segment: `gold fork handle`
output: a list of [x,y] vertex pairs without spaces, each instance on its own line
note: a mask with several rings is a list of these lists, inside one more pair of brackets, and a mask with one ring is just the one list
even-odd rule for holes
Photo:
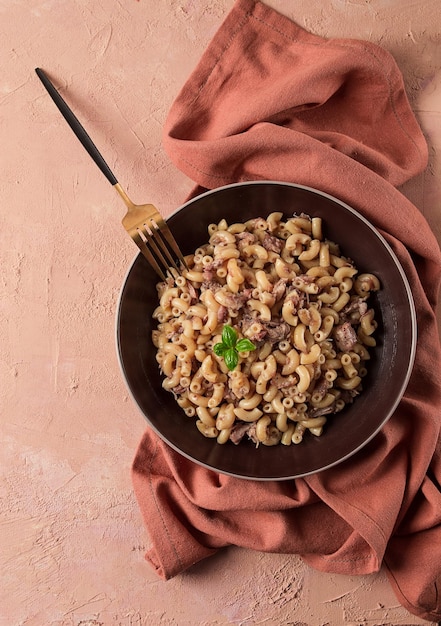
[[59,93],[43,70],[37,67],[35,71],[54,102],[78,139],[96,164],[107,179],[112,185],[116,185],[118,182],[115,176],[107,164],[99,151],[86,131],[73,112]]

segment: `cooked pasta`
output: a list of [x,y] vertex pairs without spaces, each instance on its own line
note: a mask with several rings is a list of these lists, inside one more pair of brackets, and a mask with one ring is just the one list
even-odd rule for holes
[[[368,303],[371,292],[380,289],[378,277],[368,273],[359,274],[353,262],[342,254],[337,244],[326,239],[321,218],[301,214],[286,218],[279,211],[268,216],[230,225],[224,220],[208,227],[208,242],[186,258],[188,269],[180,277],[157,284],[159,303],[153,314],[158,323],[151,336],[157,350],[156,359],[164,376],[163,388],[173,393],[179,405],[203,435],[223,444],[230,442],[237,444],[246,436],[255,443],[269,446],[299,444],[307,433],[320,437],[329,418],[352,402],[361,391],[371,347],[376,345],[375,333],[377,326],[374,310]],[[221,343],[225,326],[237,340],[236,354],[229,361],[215,346]]]

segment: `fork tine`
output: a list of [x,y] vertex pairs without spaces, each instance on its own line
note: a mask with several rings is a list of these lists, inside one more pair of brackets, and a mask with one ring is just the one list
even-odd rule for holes
[[137,231],[140,236],[144,242],[145,246],[149,251],[152,257],[154,257],[158,265],[161,264],[163,275],[169,273],[170,268],[170,264],[165,258],[161,250],[153,238],[151,233],[150,233],[148,228],[145,224],[144,227],[138,226]]
[[149,252],[151,257],[155,259],[157,265],[161,264],[163,268],[162,275],[170,275],[174,280],[180,273],[179,269],[166,247],[159,236],[154,236],[157,229],[153,226],[145,222],[143,227],[139,226],[137,228],[138,235],[142,240]]
[[166,276],[158,264],[156,260],[147,245],[144,239],[143,239],[138,231],[135,230],[130,233],[132,238],[155,271],[160,277],[164,281],[166,280]]
[[152,241],[161,252],[163,257],[166,259],[165,264],[166,267],[173,267],[180,274],[180,270],[167,245],[167,243],[163,238],[163,234],[160,230],[155,220],[151,219],[147,225],[151,233]]
[[158,216],[154,218],[156,225],[160,232],[167,242],[185,269],[189,269],[186,262],[177,243],[174,238],[168,226],[158,212]]

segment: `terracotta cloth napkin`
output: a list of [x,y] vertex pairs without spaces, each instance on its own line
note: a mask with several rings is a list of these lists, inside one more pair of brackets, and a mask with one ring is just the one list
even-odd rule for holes
[[411,612],[431,621],[441,620],[441,405],[440,372],[441,356],[434,310],[439,289],[441,258],[438,243],[420,212],[395,188],[426,168],[427,146],[408,103],[400,71],[387,51],[364,41],[322,38],[311,34],[259,1],[237,0],[170,109],[165,128],[164,145],[174,163],[202,189],[245,180],[275,179],[308,185],[337,196],[363,213],[385,236],[400,259],[411,283],[417,308],[419,337],[415,368],[405,395],[392,419],[366,448],[339,466],[296,481],[260,482],[228,477],[195,465],[171,449],[148,429],[133,462],[133,484],[152,544],[146,556],[161,578],[169,579],[224,546],[235,545],[262,551],[297,554],[317,570],[353,575],[377,572],[383,562],[399,601]]

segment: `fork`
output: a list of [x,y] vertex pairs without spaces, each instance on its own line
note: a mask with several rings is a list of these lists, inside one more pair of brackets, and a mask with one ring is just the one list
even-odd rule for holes
[[151,204],[137,205],[132,202],[107,164],[85,129],[42,69],[36,67],[35,72],[65,119],[81,143],[104,175],[116,190],[124,202],[127,208],[127,212],[122,221],[123,226],[161,279],[165,281],[168,275],[174,278],[181,273],[181,267],[188,268],[184,258],[167,224],[155,207]]

